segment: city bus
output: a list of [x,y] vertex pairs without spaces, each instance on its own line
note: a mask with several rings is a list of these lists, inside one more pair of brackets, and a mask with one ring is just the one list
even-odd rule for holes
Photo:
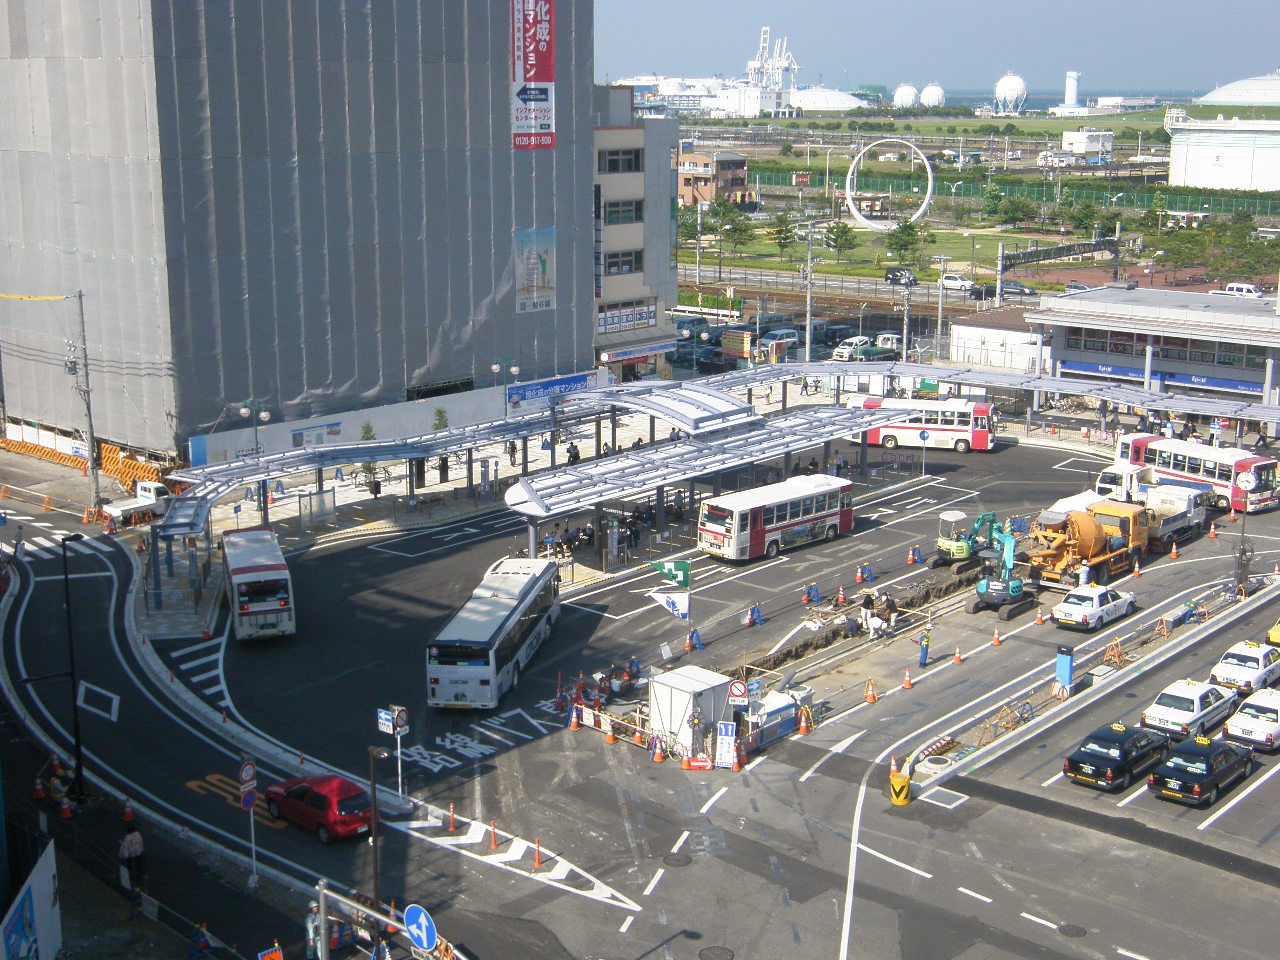
[[[994,447],[995,425],[995,411],[992,403],[953,398],[938,400],[913,400],[855,396],[849,402],[849,409],[917,411],[915,415],[901,423],[872,427],[866,431],[867,443],[891,449],[899,446],[941,448],[966,453],[972,450],[989,451]],[[921,438],[922,431],[928,435],[927,440]]]
[[493,563],[469,598],[428,645],[426,668],[429,707],[492,710],[505,693],[518,685],[521,672],[548,636],[560,610],[558,566],[554,560],[506,559]]
[[[1118,441],[1116,460],[1124,463],[1148,466],[1155,482],[1190,484],[1208,489],[1210,501],[1217,509],[1256,512],[1277,507],[1277,460],[1241,448],[1219,447],[1147,433],[1122,436]],[[1251,475],[1253,480],[1244,482],[1253,489],[1246,491],[1240,484],[1241,476]]]
[[296,620],[290,573],[274,532],[268,527],[260,526],[227,531],[222,534],[221,547],[227,594],[231,609],[231,626],[235,637],[240,640],[273,637],[293,636],[296,632]]
[[700,509],[697,538],[699,548],[709,554],[731,560],[745,560],[763,556],[774,558],[780,551],[817,540],[831,540],[852,530],[854,519],[852,506],[853,486],[849,480],[822,474],[795,476],[780,482],[704,500]]

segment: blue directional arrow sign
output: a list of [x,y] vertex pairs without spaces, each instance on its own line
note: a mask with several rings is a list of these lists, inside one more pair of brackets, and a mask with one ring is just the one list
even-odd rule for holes
[[919,438],[923,441],[927,441],[929,438],[929,432],[926,430],[921,430],[919,433]]
[[516,93],[516,97],[525,103],[542,102],[549,102],[550,98],[550,90],[544,86],[539,86],[525,85]]
[[430,951],[435,949],[437,942],[437,933],[435,925],[428,912],[421,906],[417,904],[410,904],[405,909],[403,915],[404,925],[413,945],[421,950]]

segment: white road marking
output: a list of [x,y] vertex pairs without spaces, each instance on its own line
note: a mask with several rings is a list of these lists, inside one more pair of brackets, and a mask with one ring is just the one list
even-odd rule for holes
[[1130,960],[1149,960],[1149,958],[1117,946],[1116,950],[1118,954],[1127,958]]
[[859,842],[857,848],[886,862],[912,873],[927,879],[932,879],[933,875],[927,872],[895,859],[877,851]]
[[964,887],[957,887],[956,889],[961,893],[989,904],[993,902],[993,899],[973,891]]
[[1065,779],[1064,775],[1061,771],[1039,785],[1042,787],[1047,787],[1061,779]]
[[217,646],[222,643],[222,638],[216,638],[206,641],[202,641],[191,646],[185,647],[173,652],[173,657],[180,658],[190,653]]
[[766,759],[766,755],[762,754],[752,761],[746,766],[745,771],[750,771]]
[[1021,911],[1020,916],[1028,920],[1049,928],[1056,930],[1059,924],[1047,920]]
[[1142,781],[1138,787],[1122,800],[1117,803],[1117,806],[1122,807],[1148,792],[1145,781]]
[[[775,565],[788,562],[790,558],[780,557],[772,561],[747,569],[690,591],[693,595],[707,590],[715,589],[725,583],[766,570]],[[562,605],[617,621],[631,617],[637,614],[664,608],[647,604],[621,614],[611,614],[603,611],[584,607],[575,602],[563,601]],[[647,593],[656,588],[652,586],[645,588],[642,592]],[[576,595],[575,600],[582,599],[590,594]],[[655,571],[650,572],[655,576],[661,576]],[[628,582],[635,583],[639,577]]]
[[816,771],[821,764],[822,764],[834,754],[842,753],[845,749],[863,735],[865,735],[866,730],[859,731],[833,747],[821,758],[817,761],[799,778],[799,782],[806,782]]
[[689,831],[683,831],[672,848],[670,852],[675,853],[679,851],[689,836]]
[[658,868],[655,874],[645,888],[642,894],[644,896],[649,896],[665,872],[663,868]]
[[[92,573],[84,573],[68,574],[66,579],[70,580],[86,578],[102,577],[111,576],[111,572],[107,571]],[[55,575],[39,576],[32,578],[33,581],[38,582],[56,580],[60,581],[64,578],[59,574]]]
[[722,796],[728,791],[728,787],[726,786],[720,788],[700,809],[699,813],[706,814],[721,796]]
[[1199,831],[1211,826],[1215,821],[1228,812],[1237,804],[1243,800],[1280,770],[1280,764],[1275,764],[1261,777],[1256,780],[1213,814],[1196,827]]
[[631,925],[636,915],[632,914],[627,917],[619,928],[619,933],[626,933]]

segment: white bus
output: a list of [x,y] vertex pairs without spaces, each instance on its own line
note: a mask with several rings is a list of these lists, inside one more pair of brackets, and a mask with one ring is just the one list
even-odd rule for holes
[[488,709],[495,708],[503,695],[518,684],[521,671],[526,669],[535,652],[548,636],[559,613],[559,573],[555,560],[503,559],[492,565],[464,605],[447,623],[428,647],[426,668],[429,706],[444,708]]
[[[893,449],[899,446],[941,448],[967,454],[970,450],[991,451],[995,446],[996,417],[994,405],[988,402],[951,398],[936,400],[899,400],[855,395],[848,403],[849,409],[916,411],[900,423],[875,426],[866,431],[867,443]],[[921,433],[927,434],[927,439],[922,439]]]
[[854,485],[848,480],[823,474],[795,476],[780,482],[704,500],[700,509],[697,534],[697,546],[706,553],[732,560],[744,560],[764,556],[772,558],[781,550],[816,540],[831,540],[852,530],[854,521],[852,502]]
[[274,532],[265,526],[223,532],[221,543],[227,594],[231,608],[231,624],[235,637],[241,640],[278,636],[293,636],[296,632],[296,620],[290,573]]
[[1217,447],[1185,440],[1166,438],[1156,434],[1139,434],[1124,435],[1118,440],[1116,460],[1121,463],[1146,466],[1150,470],[1152,482],[1189,484],[1209,490],[1209,503],[1223,511],[1260,512],[1280,506],[1277,459],[1241,448]]

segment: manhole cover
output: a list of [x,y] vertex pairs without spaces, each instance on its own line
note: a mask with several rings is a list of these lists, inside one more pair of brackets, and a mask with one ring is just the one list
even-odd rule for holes
[[698,956],[699,960],[733,960],[734,956],[734,952],[729,948],[721,946],[710,946],[699,951]]
[[680,867],[689,865],[693,860],[689,855],[682,853],[672,853],[664,856],[663,860],[664,864],[671,867]]
[[1084,927],[1077,924],[1065,923],[1056,928],[1058,932],[1066,937],[1075,939],[1085,937],[1088,932]]

